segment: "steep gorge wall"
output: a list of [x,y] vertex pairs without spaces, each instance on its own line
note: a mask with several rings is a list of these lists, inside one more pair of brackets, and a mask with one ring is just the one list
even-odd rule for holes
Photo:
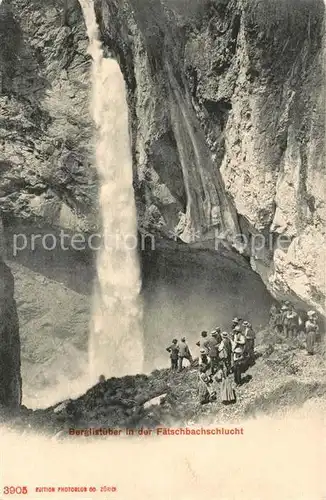
[[30,224],[35,228],[46,225],[85,231],[96,224],[97,179],[92,164],[92,127],[88,109],[90,56],[87,55],[87,39],[82,16],[77,1],[57,2],[52,0],[40,1],[17,0],[11,1],[3,0],[0,9],[0,42],[1,82],[0,105],[1,112],[0,129],[0,200],[2,217],[6,225],[12,225],[15,218]]
[[96,5],[104,42],[117,56],[125,75],[129,92],[141,227],[151,231],[159,231],[169,238],[175,235],[188,242],[201,242],[214,237],[215,231],[224,232],[231,241],[241,232],[251,243],[258,236],[265,237],[265,246],[261,248],[261,237],[253,249],[251,244],[243,251],[250,257],[252,266],[261,276],[274,295],[279,298],[290,297],[297,303],[305,302],[324,313],[325,265],[323,246],[325,242],[324,89],[323,59],[325,55],[323,35],[324,4],[321,0],[309,1],[305,0],[258,2],[227,0],[178,2],[171,0],[132,0],[118,1],[97,0]]
[[[98,229],[97,204],[97,180],[92,157],[93,126],[89,112],[89,80],[90,58],[87,54],[88,41],[78,1],[34,0],[3,0],[0,7],[0,215],[4,230],[0,239],[0,249],[12,271],[15,281],[15,294],[20,326],[22,373],[24,384],[24,403],[30,405],[51,403],[56,396],[64,398],[80,388],[74,386],[72,381],[81,377],[87,365],[87,348],[92,286],[94,275],[93,259],[89,252],[62,250],[58,244],[54,251],[43,249],[40,238],[32,251],[31,238],[35,235],[52,235],[60,242],[60,229],[71,233],[88,233]],[[25,249],[14,256],[12,246],[14,234],[23,234],[28,242]],[[5,335],[13,334],[12,359],[16,357],[16,332],[11,330],[8,324]],[[12,309],[11,302],[7,301],[5,307],[9,314]],[[51,386],[58,389],[50,391]]]
[[8,267],[0,259],[0,405],[7,407],[14,408],[20,405],[22,396],[22,385],[20,369],[20,349],[19,326],[16,305],[14,298],[14,281],[13,276]]

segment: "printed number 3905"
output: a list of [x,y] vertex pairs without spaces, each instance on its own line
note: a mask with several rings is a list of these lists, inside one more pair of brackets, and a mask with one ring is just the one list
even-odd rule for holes
[[27,486],[5,486],[3,492],[5,495],[14,494],[26,494],[28,493]]

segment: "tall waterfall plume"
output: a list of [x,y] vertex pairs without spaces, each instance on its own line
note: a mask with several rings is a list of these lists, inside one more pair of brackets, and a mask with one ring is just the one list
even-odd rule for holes
[[102,246],[97,258],[97,281],[94,299],[89,346],[91,376],[117,376],[140,373],[143,369],[142,303],[139,295],[141,284],[139,259],[137,249],[137,230],[136,211],[132,181],[132,161],[128,119],[128,112],[125,83],[118,63],[112,59],[104,58],[94,9],[93,0],[80,0],[86,25],[89,41],[88,51],[93,60],[92,71],[92,94],[91,111],[96,130],[96,142],[95,159],[100,181],[100,190],[99,203],[102,221]]

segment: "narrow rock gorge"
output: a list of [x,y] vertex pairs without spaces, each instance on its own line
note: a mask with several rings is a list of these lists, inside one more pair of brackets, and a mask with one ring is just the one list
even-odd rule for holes
[[[185,333],[192,343],[202,328],[228,325],[232,314],[250,317],[255,327],[265,324],[272,299],[289,299],[301,309],[313,308],[325,315],[325,256],[324,75],[324,5],[322,0],[271,0],[267,2],[235,0],[95,0],[96,13],[106,57],[117,58],[127,86],[143,285],[146,370],[165,365],[164,350],[172,335]],[[6,263],[1,268],[1,356],[10,352],[7,391],[0,402],[17,405],[20,398],[19,343],[16,307],[13,298],[13,274],[20,329],[24,403],[45,405],[85,389],[78,382],[85,373],[92,295],[96,278],[96,249],[78,244],[78,237],[91,238],[102,233],[98,204],[99,181],[94,164],[93,125],[89,109],[91,57],[87,54],[88,39],[78,0],[3,0],[0,6],[0,180],[1,254]]]

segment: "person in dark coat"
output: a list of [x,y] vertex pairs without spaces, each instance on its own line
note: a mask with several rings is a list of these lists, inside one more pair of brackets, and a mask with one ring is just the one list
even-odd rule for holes
[[179,346],[179,350],[178,367],[179,371],[182,371],[183,367],[183,360],[186,359],[188,360],[190,364],[194,361],[193,360],[188,344],[186,342],[186,338],[182,336]]
[[290,336],[289,320],[289,316],[290,312],[292,309],[292,305],[289,301],[285,301],[282,306],[281,309],[281,315],[283,331],[284,336],[287,338]]
[[271,328],[274,328],[275,324],[275,316],[277,313],[278,309],[276,305],[277,304],[273,304],[270,309],[269,316],[269,324]]
[[226,352],[226,361],[225,359],[226,367],[229,374],[231,372],[232,362],[232,342],[227,332],[222,332],[222,340],[224,348]]
[[199,366],[204,365],[207,371],[211,368],[211,363],[209,358],[207,354],[207,349],[203,348],[200,349]]
[[285,318],[287,326],[287,336],[290,338],[294,338],[297,336],[299,323],[299,319],[298,315],[293,306],[291,304],[285,316]]
[[221,342],[218,347],[218,366],[219,370],[221,370],[224,376],[225,377],[226,377],[228,373],[227,364],[227,353],[224,344],[224,342]]
[[243,334],[245,338],[245,343],[246,341],[245,347],[246,353],[251,363],[254,361],[255,357],[254,351],[255,345],[255,337],[256,337],[255,333],[252,328],[252,324],[247,321],[243,322],[244,329]]
[[274,318],[274,329],[275,333],[280,334],[282,333],[283,329],[283,325],[282,314],[280,309],[277,309],[277,311]]
[[317,322],[317,317],[315,312],[313,311],[308,311],[307,315],[308,319],[305,324],[306,342],[307,353],[310,355],[313,355],[315,351],[316,336],[318,332],[319,328]]
[[211,336],[208,340],[207,343],[208,351],[208,355],[210,359],[211,367],[211,375],[213,375],[216,373],[218,366],[218,349],[219,343],[217,339],[218,334],[215,330],[211,332]]
[[220,327],[216,327],[212,332],[213,333],[214,331],[215,337],[218,343],[220,343],[222,340],[221,333],[221,329]]
[[234,381],[237,386],[242,384],[241,383],[242,379],[243,359],[244,361],[243,354],[243,349],[239,346],[238,346],[234,348],[233,355],[233,359]]
[[289,308],[287,305],[283,304],[281,308],[281,317],[283,330],[283,334],[286,339],[288,336],[288,323],[287,314],[289,310]]
[[168,347],[165,349],[170,353],[171,365],[171,370],[174,371],[178,369],[178,368],[179,348],[177,339],[173,339],[172,342],[172,344]]
[[276,333],[281,334],[283,330],[283,325],[282,314],[280,308],[275,304],[273,304],[270,310],[270,314],[269,323],[270,328],[274,330],[275,332]]

